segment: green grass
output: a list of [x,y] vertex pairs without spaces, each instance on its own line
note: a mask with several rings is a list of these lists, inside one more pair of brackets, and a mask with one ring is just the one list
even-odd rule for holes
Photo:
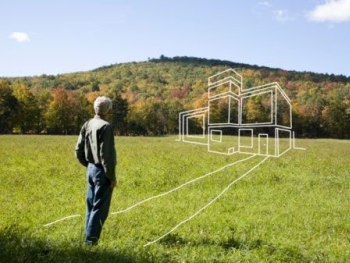
[[[306,147],[307,151],[291,150],[279,158],[271,158],[234,185],[215,202],[201,213],[155,244],[145,247],[146,243],[156,239],[193,214],[223,191],[225,187],[264,158],[256,157],[206,177],[165,196],[147,202],[125,213],[109,216],[104,226],[99,246],[91,248],[83,246],[83,231],[86,191],[85,170],[74,158],[74,148],[77,137],[71,136],[0,136],[0,212],[0,262],[246,262],[347,262],[350,256],[350,141],[330,140],[297,140],[297,146]],[[206,152],[206,147],[178,142],[175,136],[158,138],[152,137],[117,137],[118,169],[119,184],[113,195],[111,212],[119,211],[147,198],[170,190],[182,184],[247,156],[243,155],[225,156]],[[48,227],[42,225],[76,213],[82,216],[62,221]]]

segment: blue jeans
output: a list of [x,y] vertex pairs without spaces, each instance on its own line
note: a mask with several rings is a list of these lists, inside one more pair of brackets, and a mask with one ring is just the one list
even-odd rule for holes
[[102,165],[97,165],[89,163],[87,169],[87,175],[88,187],[86,203],[87,203],[86,219],[85,232],[85,241],[87,244],[94,245],[98,243],[102,229],[103,224],[107,218],[111,201],[112,194],[112,190],[110,187],[110,181],[106,176]]

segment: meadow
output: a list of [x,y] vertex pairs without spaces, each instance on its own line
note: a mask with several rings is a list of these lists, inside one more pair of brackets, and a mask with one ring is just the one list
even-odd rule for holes
[[[83,233],[86,188],[85,169],[73,156],[77,136],[13,136],[1,135],[0,140],[0,214],[0,262],[223,262],[349,262],[350,255],[350,141],[325,139],[297,139],[297,145],[307,150],[291,150],[279,158],[269,158],[259,165],[264,158],[257,156],[230,166],[234,162],[249,157],[241,154],[229,156],[208,153],[205,146],[176,142],[176,136],[160,137],[116,137],[118,160],[117,172],[118,185],[114,193],[109,217],[104,226],[100,243],[95,247],[86,247],[83,243]],[[124,212],[116,213],[146,199],[159,196]],[[149,244],[169,231],[181,222],[185,222],[159,241]],[[233,181],[246,173],[255,166],[254,170],[228,188]],[[201,178],[171,192],[169,191],[196,178]],[[47,226],[43,225],[72,215],[74,216]],[[209,206],[204,207],[221,193],[223,194]],[[200,213],[186,221],[201,209]]]

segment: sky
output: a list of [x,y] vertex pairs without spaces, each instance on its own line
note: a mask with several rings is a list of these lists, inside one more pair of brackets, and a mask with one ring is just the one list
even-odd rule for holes
[[180,56],[187,56],[222,60],[283,69],[350,76],[350,0],[125,0],[0,0],[0,77],[13,77],[43,75],[53,75],[91,70],[103,66],[119,63],[146,61],[150,58],[158,58],[162,55],[169,57]]

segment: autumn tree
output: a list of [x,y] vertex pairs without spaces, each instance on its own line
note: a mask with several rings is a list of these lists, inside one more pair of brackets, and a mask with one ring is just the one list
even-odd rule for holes
[[330,135],[334,137],[342,139],[346,138],[350,138],[350,89],[340,89],[342,88],[332,91],[330,97],[328,104],[324,108],[322,112],[323,121],[325,131]]
[[129,109],[128,120],[128,135],[147,135],[147,131],[145,125],[144,114],[143,110],[146,106],[146,103],[144,99],[139,99],[132,104]]
[[301,121],[303,135],[307,137],[317,137],[324,136],[324,130],[322,126],[323,121],[322,116],[322,112],[324,109],[326,102],[323,95],[322,95],[320,90],[315,88],[310,88],[304,91],[299,93],[297,97],[297,102],[299,106],[298,112],[301,117],[302,115],[302,123]]
[[77,114],[76,116],[77,110],[77,104],[74,99],[73,92],[65,90],[63,87],[57,87],[53,92],[52,96],[52,100],[48,107],[46,114],[46,118],[47,128],[49,133],[62,134],[70,134],[76,132],[77,126]]
[[33,132],[35,131],[35,126],[38,121],[40,117],[40,111],[35,97],[30,90],[25,84],[20,82],[16,82],[13,86],[13,93],[17,100],[18,104],[18,112],[15,121],[16,126],[22,133]]
[[242,122],[245,123],[270,123],[274,120],[271,120],[271,114],[273,110],[271,103],[272,98],[269,92],[265,94],[260,94],[248,97],[243,100],[242,101],[243,106],[242,113]]

